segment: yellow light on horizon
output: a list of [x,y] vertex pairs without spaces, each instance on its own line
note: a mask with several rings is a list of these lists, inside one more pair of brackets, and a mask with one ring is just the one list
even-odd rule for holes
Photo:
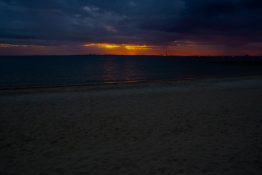
[[107,49],[115,49],[119,48],[127,50],[141,50],[150,49],[150,47],[146,45],[136,45],[122,44],[118,44],[102,43],[88,43],[90,44],[85,44],[81,46],[90,47],[95,47]]
[[96,47],[108,49],[113,49],[121,47],[120,46],[116,44],[102,43],[91,43],[89,44],[85,44],[82,46],[89,47]]
[[111,49],[118,48],[121,46],[114,44],[103,44],[100,46],[107,49]]
[[149,47],[145,45],[124,45],[125,49],[130,50],[142,50],[149,49]]

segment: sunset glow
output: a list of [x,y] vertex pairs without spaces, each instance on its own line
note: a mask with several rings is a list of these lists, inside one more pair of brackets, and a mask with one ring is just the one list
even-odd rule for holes
[[[1,16],[0,37],[0,55],[87,55],[91,54],[100,55],[112,54],[121,55],[151,55],[198,56],[255,55],[262,55],[262,41],[261,28],[262,4],[260,0],[236,0],[222,1],[218,0],[210,1],[174,0],[161,1],[135,0],[119,1],[97,0],[78,0],[74,1],[70,0],[34,1],[0,0],[0,12]],[[31,15],[33,11],[35,15]]]
[[101,43],[91,43],[89,44],[85,44],[82,46],[89,47],[95,47],[107,49],[113,49],[118,48],[121,46],[116,44]]
[[146,50],[151,49],[149,46],[143,45],[124,45],[125,49],[130,50]]
[[131,44],[103,43],[91,43],[76,45],[65,45],[67,44],[59,45],[32,45],[4,43],[0,43],[0,52],[4,55],[58,55],[62,54],[67,55],[86,55],[90,54],[101,55],[151,55],[174,56],[212,56],[235,55],[244,55],[249,52],[252,55],[259,55],[260,53],[255,46],[253,50],[243,47],[240,51],[240,49],[229,49],[222,45],[210,45],[207,43],[196,42],[190,41],[181,41],[183,40],[166,45],[155,45],[135,44]]
[[85,44],[81,46],[88,47],[94,47],[106,49],[115,49],[119,48],[129,50],[146,50],[150,49],[150,47],[146,45],[136,45],[124,44],[120,44],[104,43],[88,43],[90,44]]
[[184,41],[180,41],[179,44],[175,43],[168,45],[153,45],[131,44],[126,44],[104,43],[93,43],[83,44],[82,46],[86,47],[89,50],[96,50],[95,54],[99,54],[100,53],[104,54],[123,55],[170,55],[183,56],[204,55],[217,55],[224,54],[223,50],[218,46],[214,47],[201,43]]

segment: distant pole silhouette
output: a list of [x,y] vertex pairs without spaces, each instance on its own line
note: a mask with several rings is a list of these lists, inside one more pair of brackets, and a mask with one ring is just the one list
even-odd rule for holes
[[168,46],[167,45],[163,47],[164,55],[164,56],[168,56]]

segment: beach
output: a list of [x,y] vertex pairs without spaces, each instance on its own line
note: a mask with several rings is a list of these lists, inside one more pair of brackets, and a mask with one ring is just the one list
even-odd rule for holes
[[7,175],[57,175],[61,174],[88,175],[148,175],[211,174],[224,175],[229,174],[247,175],[256,174],[262,174],[262,77],[253,77],[231,78],[200,80],[130,84],[117,84],[104,86],[25,89],[0,90],[0,174]]

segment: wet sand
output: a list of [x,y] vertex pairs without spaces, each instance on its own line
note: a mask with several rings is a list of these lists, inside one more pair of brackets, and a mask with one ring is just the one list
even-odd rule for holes
[[118,85],[102,87],[81,87],[46,89],[16,90],[0,90],[0,174],[30,175],[77,174],[90,175],[123,175],[164,174],[173,175],[188,174],[247,175],[262,174],[262,77],[228,79],[184,81],[186,82],[153,83],[134,85]]

